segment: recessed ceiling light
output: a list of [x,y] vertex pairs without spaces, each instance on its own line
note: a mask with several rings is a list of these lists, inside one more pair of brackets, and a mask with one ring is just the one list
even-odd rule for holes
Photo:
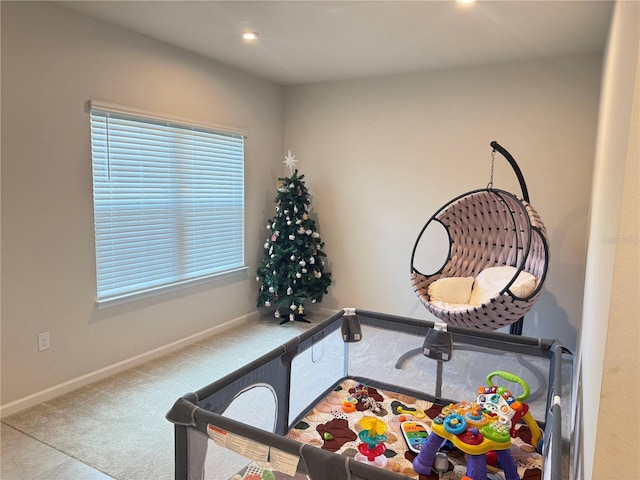
[[255,40],[257,39],[259,35],[257,32],[253,31],[244,31],[242,35],[243,39],[248,40]]
[[457,3],[464,4],[470,4],[475,2],[477,0],[456,0]]

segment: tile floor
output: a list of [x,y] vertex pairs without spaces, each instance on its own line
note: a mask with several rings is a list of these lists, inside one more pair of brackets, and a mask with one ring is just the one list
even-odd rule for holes
[[2,480],[110,480],[110,477],[59,451],[26,435],[10,426],[3,423],[0,426],[1,441],[0,468]]

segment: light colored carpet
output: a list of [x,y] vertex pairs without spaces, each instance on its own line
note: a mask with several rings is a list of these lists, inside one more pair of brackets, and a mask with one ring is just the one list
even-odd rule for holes
[[[203,387],[289,340],[308,328],[309,324],[298,322],[289,322],[282,326],[271,316],[244,323],[241,328],[231,329],[153,361],[4,418],[3,422],[30,436],[95,468],[118,480],[168,480],[174,478],[174,450],[173,425],[165,419],[165,415],[179,397]],[[310,314],[307,318],[315,323],[325,317],[319,314]]]

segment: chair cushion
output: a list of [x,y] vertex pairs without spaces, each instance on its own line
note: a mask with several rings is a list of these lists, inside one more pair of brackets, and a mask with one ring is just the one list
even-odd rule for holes
[[460,304],[456,304],[438,301],[429,301],[430,305],[444,310],[448,312],[464,312],[468,310],[477,307],[468,303]]
[[[511,279],[516,274],[517,268],[510,266],[500,266],[485,269],[476,277],[468,303],[476,306],[484,303],[493,297],[504,288]],[[509,289],[515,296],[522,298],[526,298],[535,290],[537,281],[535,276],[525,271],[521,271],[516,279]]]
[[437,280],[429,285],[427,292],[431,302],[441,302],[444,304],[468,304],[471,295],[474,282],[474,277],[445,277]]

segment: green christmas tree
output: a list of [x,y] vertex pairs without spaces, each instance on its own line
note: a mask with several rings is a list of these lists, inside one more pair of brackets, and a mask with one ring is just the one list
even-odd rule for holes
[[310,216],[310,196],[304,181],[304,175],[298,175],[298,170],[294,168],[297,161],[289,149],[284,163],[289,167],[291,176],[278,179],[275,214],[268,222],[266,226],[270,233],[264,245],[264,255],[257,272],[257,280],[260,285],[257,303],[258,307],[276,307],[275,318],[283,318],[282,323],[295,320],[303,321],[305,303],[309,300],[313,303],[320,302],[331,283],[331,274],[324,271],[326,254],[322,250],[324,245],[316,228],[316,223]]

